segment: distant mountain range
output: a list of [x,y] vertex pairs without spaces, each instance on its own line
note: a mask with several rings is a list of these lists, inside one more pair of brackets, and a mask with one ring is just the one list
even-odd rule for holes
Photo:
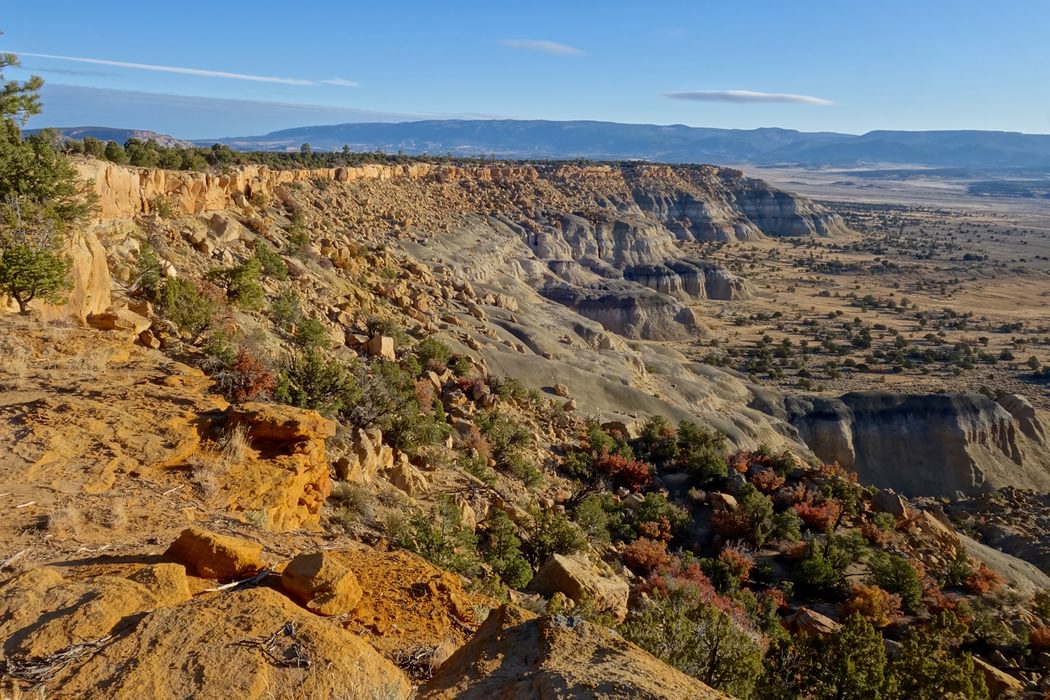
[[[669,162],[698,162],[731,164],[824,166],[909,165],[946,168],[1050,168],[1050,136],[990,131],[874,131],[860,136],[828,132],[804,132],[775,128],[744,130],[583,121],[499,120],[431,120],[395,123],[353,123],[304,127],[276,131],[265,135],[201,140],[199,144],[223,143],[240,150],[294,150],[307,143],[317,150],[339,150],[345,145],[354,151],[383,151],[393,153],[470,156],[485,155],[516,159],[575,158],[602,160],[638,159]],[[60,130],[72,136],[76,130]],[[85,133],[101,129],[80,129]]]

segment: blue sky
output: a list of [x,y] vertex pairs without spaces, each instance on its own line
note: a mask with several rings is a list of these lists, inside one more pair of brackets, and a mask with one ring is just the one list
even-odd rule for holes
[[279,128],[322,123],[443,117],[583,119],[740,128],[768,126],[861,133],[874,129],[990,129],[1050,133],[1050,3],[1043,0],[927,0],[863,2],[725,0],[561,2],[302,2],[298,4],[253,2],[105,3],[16,0],[0,19],[0,49],[20,53],[27,71],[8,70],[7,80],[37,73],[45,77],[45,113],[30,126],[96,125],[147,128],[189,138],[256,134]]

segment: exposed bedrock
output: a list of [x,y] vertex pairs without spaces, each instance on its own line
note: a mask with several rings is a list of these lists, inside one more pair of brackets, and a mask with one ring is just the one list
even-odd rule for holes
[[636,339],[667,340],[685,339],[707,333],[690,309],[670,296],[637,286],[609,289],[592,289],[562,285],[552,285],[542,289],[541,293],[547,298],[571,309],[583,316],[599,323],[608,330],[626,337]]
[[675,260],[670,260],[660,264],[639,265],[626,268],[623,272],[624,279],[650,288],[658,292],[682,299],[703,299],[732,300],[747,296],[749,290],[744,281],[718,265],[690,258]]
[[763,183],[761,187],[753,187],[736,195],[735,202],[740,211],[765,234],[773,236],[828,236],[844,231],[845,227],[840,218],[817,207],[807,200],[802,200],[786,192],[770,188]]
[[1002,400],[1023,415],[1021,420],[1001,405],[980,394],[903,394],[880,392],[856,392],[837,399],[819,397],[787,398],[779,405],[765,396],[754,406],[790,421],[813,452],[828,463],[834,461],[857,472],[862,481],[893,488],[908,495],[952,496],[978,493],[1005,486],[1043,489],[1050,488],[1050,452],[1041,432],[1042,424],[1035,412],[1023,413],[1024,399]]
[[679,240],[696,241],[756,240],[763,237],[763,230],[733,209],[729,202],[712,201],[686,192],[671,193],[647,191],[635,191],[634,198],[639,207],[657,217]]

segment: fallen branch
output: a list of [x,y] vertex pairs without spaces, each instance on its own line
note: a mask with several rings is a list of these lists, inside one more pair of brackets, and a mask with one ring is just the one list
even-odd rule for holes
[[38,686],[44,683],[57,672],[66,666],[100,649],[113,639],[111,635],[107,635],[96,640],[72,645],[64,649],[44,657],[30,657],[26,658],[10,657],[3,660],[3,666],[5,674],[22,681]]
[[251,577],[243,580],[231,582],[214,588],[205,589],[205,592],[218,592],[240,588],[258,584],[270,574],[274,569],[268,568]]
[[10,565],[24,556],[28,553],[29,549],[24,549],[7,558],[0,561],[0,571],[2,571]]

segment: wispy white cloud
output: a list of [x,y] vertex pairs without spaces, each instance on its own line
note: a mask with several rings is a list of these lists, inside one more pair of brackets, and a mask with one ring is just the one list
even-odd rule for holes
[[548,40],[536,39],[505,39],[500,42],[504,47],[557,55],[582,55],[585,53],[580,49],[560,43]]
[[236,80],[293,85],[313,85],[316,81],[304,79],[256,75],[204,69],[129,62],[85,57],[75,57],[40,53],[20,52],[20,55],[32,57],[122,68],[214,78],[232,79]]
[[358,87],[359,85],[358,81],[347,80],[340,78],[332,78],[319,81],[324,84],[329,85],[343,87]]
[[834,105],[833,101],[818,97],[794,94],[760,92],[745,90],[725,90],[723,91],[701,91],[665,93],[665,96],[674,99],[692,101],[745,103],[791,103],[824,106]]

